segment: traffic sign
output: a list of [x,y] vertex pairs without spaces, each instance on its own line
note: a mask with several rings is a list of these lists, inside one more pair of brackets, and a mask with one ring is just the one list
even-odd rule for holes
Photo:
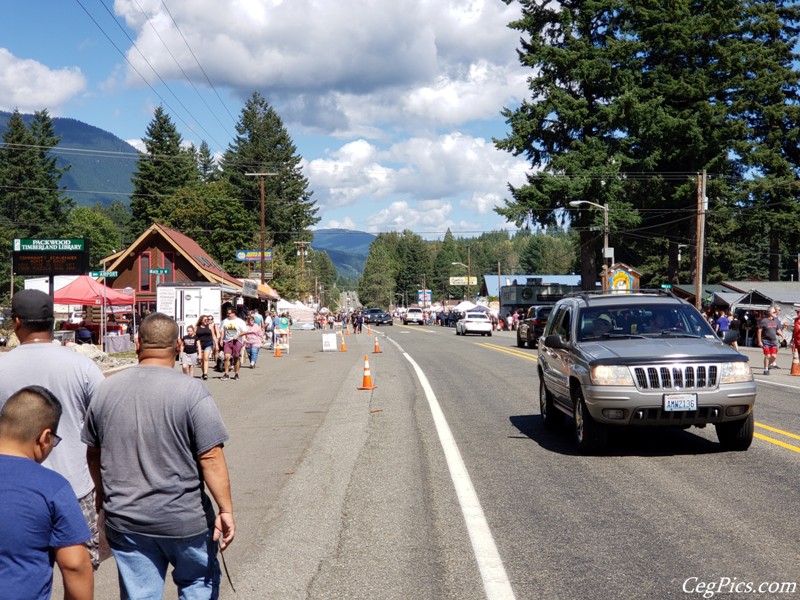
[[661,288],[664,289],[670,289],[672,288],[672,284],[664,283],[662,285],[661,283]]
[[89,275],[93,278],[103,278],[118,277],[118,272],[116,271],[90,271]]
[[170,273],[170,269],[166,268],[152,268],[147,271],[151,275],[165,275]]

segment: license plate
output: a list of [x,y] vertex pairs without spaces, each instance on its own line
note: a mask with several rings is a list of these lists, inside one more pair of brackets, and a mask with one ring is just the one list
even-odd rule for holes
[[697,410],[697,394],[665,394],[663,398],[664,406],[664,410],[668,412],[677,411],[693,411]]

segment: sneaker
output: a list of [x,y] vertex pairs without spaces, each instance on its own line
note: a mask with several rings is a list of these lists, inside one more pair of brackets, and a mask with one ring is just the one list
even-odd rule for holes
[[770,373],[770,371],[768,369],[763,371],[763,375],[769,375]]
[[228,374],[226,374],[221,377],[222,382],[223,381],[228,381],[230,378]]
[[235,374],[233,378],[234,381],[238,381],[239,379],[239,375],[237,374]]
[[208,379],[208,375],[207,374],[203,374],[202,377],[203,380],[207,380]]
[[256,365],[255,363],[251,363],[250,366],[251,369],[254,369]]

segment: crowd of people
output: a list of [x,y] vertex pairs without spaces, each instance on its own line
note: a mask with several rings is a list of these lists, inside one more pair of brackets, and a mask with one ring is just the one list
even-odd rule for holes
[[23,290],[13,296],[11,317],[20,345],[0,358],[0,507],[0,599],[9,600],[49,599],[52,589],[54,564],[62,574],[65,598],[87,600],[94,597],[94,571],[100,567],[100,528],[117,563],[120,598],[161,598],[169,565],[181,597],[217,598],[221,576],[217,551],[224,551],[236,536],[229,476],[222,447],[230,438],[207,386],[174,370],[176,352],[187,345],[179,339],[179,325],[169,316],[155,312],[143,319],[135,342],[138,364],[106,379],[92,359],[53,343],[54,318],[52,297],[38,290]]
[[291,319],[288,313],[277,314],[275,310],[267,312],[263,315],[257,309],[238,308],[232,304],[226,304],[223,308],[224,319],[217,325],[212,314],[200,315],[195,325],[189,325],[179,342],[179,355],[183,373],[194,377],[194,369],[199,366],[201,379],[207,380],[210,368],[223,372],[221,380],[239,380],[240,370],[243,364],[252,369],[256,368],[261,349],[272,350],[276,335],[285,335],[279,332],[288,331],[291,325]]

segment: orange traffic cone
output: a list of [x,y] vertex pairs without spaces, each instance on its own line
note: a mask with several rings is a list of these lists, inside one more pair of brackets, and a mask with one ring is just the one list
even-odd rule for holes
[[370,370],[368,359],[368,355],[364,355],[364,369],[362,386],[356,388],[359,390],[371,390],[376,388],[377,386],[373,385]]
[[368,323],[366,327],[367,331],[367,334],[371,334],[373,333]]
[[340,352],[346,352],[346,346],[344,338],[344,335],[342,335],[341,339]]
[[382,351],[379,344],[378,338],[376,335],[375,340],[373,353],[382,353]]
[[790,375],[796,376],[800,376],[800,357],[798,354],[798,350],[796,346],[793,350],[793,354]]
[[275,345],[274,353],[273,356],[278,358],[282,357],[280,345]]

